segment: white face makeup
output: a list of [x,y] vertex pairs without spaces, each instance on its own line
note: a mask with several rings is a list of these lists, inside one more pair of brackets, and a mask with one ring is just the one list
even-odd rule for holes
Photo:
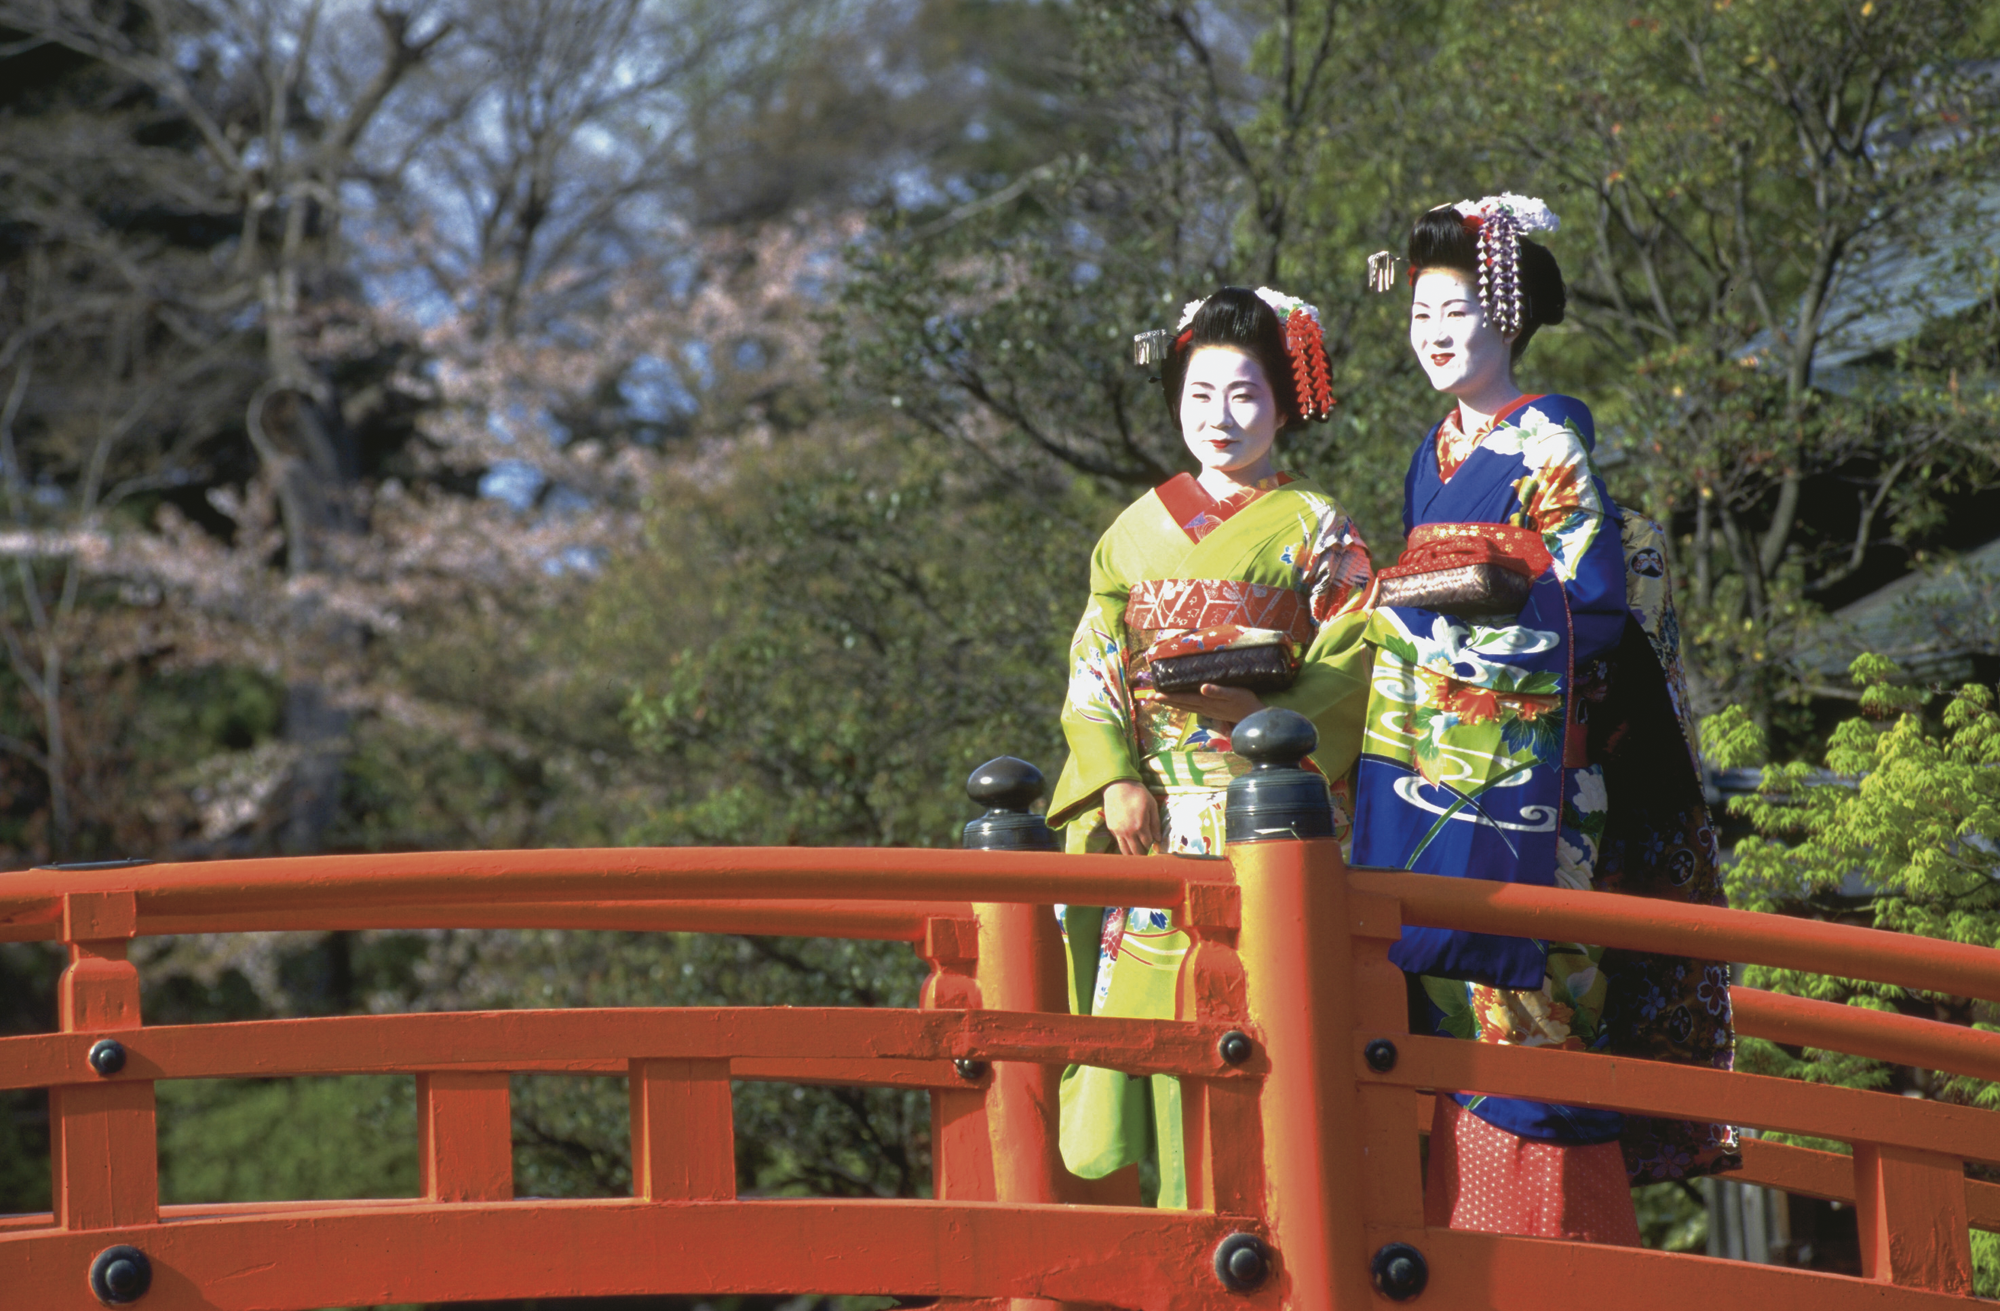
[[1410,343],[1434,388],[1475,404],[1480,397],[1511,388],[1510,342],[1485,323],[1474,276],[1453,269],[1427,269],[1417,277],[1411,306]]
[[1249,485],[1272,474],[1270,454],[1280,422],[1276,399],[1262,366],[1247,354],[1232,347],[1205,346],[1192,353],[1182,392],[1180,415],[1185,443],[1202,466],[1201,481],[1213,491],[1216,483]]

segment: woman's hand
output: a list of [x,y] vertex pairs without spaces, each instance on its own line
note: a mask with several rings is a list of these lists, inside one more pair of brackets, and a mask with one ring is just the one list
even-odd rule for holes
[[1132,780],[1122,780],[1106,785],[1103,792],[1103,803],[1107,829],[1117,841],[1121,855],[1147,855],[1158,845],[1160,834],[1158,805],[1152,794],[1144,785]]
[[1140,702],[1161,704],[1196,713],[1202,716],[1231,726],[1266,707],[1256,693],[1246,689],[1213,684],[1203,684],[1198,693],[1167,694],[1148,689],[1140,689],[1134,694]]

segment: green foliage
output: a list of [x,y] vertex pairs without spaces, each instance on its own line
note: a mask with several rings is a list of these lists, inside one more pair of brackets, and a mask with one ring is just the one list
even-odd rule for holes
[[1688,667],[1706,704],[1746,703],[1767,726],[1797,731],[1806,725],[1773,711],[1812,692],[1821,608],[1840,604],[1938,538],[1951,499],[1992,484],[2000,467],[1990,338],[1975,331],[1927,333],[1928,346],[1864,359],[1837,392],[1824,358],[1853,314],[1898,311],[1936,288],[1905,288],[1879,275],[1913,252],[1937,259],[1936,281],[1990,287],[1993,269],[1951,262],[1949,251],[1977,252],[1975,207],[1994,184],[1995,104],[1967,75],[1991,25],[1975,8],[1939,0],[1902,5],[1525,2],[1502,5],[1447,37],[1435,70],[1454,138],[1440,147],[1469,194],[1506,188],[1543,194],[1566,223],[1549,241],[1570,280],[1570,323],[1531,351],[1554,380],[1592,403],[1617,497],[1672,525]]
[[867,394],[887,397],[926,430],[1033,479],[1055,466],[1108,482],[1125,498],[1189,463],[1158,386],[1128,362],[1132,333],[1174,323],[1183,302],[1227,283],[1280,285],[1322,305],[1340,409],[1334,422],[1283,439],[1281,466],[1322,480],[1352,513],[1385,560],[1398,553],[1401,480],[1409,445],[1439,406],[1401,341],[1400,307],[1358,296],[1367,252],[1393,236],[1437,184],[1427,151],[1410,148],[1430,93],[1396,71],[1425,61],[1438,6],[1299,6],[1281,23],[1277,7],[1198,13],[1136,1],[1078,7],[1070,135],[1048,141],[1049,161],[979,204],[880,213],[881,238],[858,255],[843,286],[829,360],[836,373]]
[[182,1080],[158,1084],[161,1199],[166,1203],[392,1197],[417,1195],[416,1121],[412,1079],[381,1076],[343,1076],[269,1081]]
[[[2000,942],[2000,725],[1992,689],[1972,684],[1942,695],[1900,684],[1894,662],[1865,655],[1853,662],[1853,678],[1862,688],[1861,714],[1840,724],[1831,735],[1820,771],[1803,762],[1764,766],[1759,793],[1731,805],[1756,831],[1739,842],[1727,883],[1731,904],[1739,908],[1829,918],[1991,948]],[[1941,1071],[1906,1070],[1860,1056],[1740,1039],[1737,1068],[1757,1073],[1921,1096],[1950,1103],[2000,1110],[2000,1085]],[[1746,982],[1785,993],[2000,1031],[2000,1009],[1987,1002],[1773,967],[1751,966]],[[1764,763],[1762,733],[1741,707],[1709,718],[1703,732],[1721,764],[1740,767]],[[2000,1291],[2000,1252],[1983,1240],[1977,1246],[1979,1291],[1988,1296]],[[1789,1136],[1784,1139],[1830,1151],[1845,1145]]]
[[1634,1205],[1643,1245],[1649,1249],[1677,1252],[1705,1252],[1709,1218],[1705,1197],[1699,1188],[1685,1181],[1670,1181],[1640,1186],[1633,1190]]
[[[1730,888],[1733,904],[1775,911],[1859,888],[1877,927],[1993,947],[2000,944],[2000,885],[1994,878],[2000,812],[2000,715],[1995,715],[1992,689],[1972,684],[1947,695],[1934,726],[1921,713],[1931,696],[1891,682],[1896,667],[1877,657],[1855,661],[1854,678],[1863,688],[1862,715],[1839,724],[1827,745],[1822,774],[1803,762],[1766,766],[1758,795],[1738,802],[1734,808],[1759,834],[1739,844]],[[1742,760],[1754,750],[1755,730],[1738,711],[1720,718],[1717,736]]]
[[[660,496],[653,558],[614,585],[684,641],[627,707],[636,741],[673,768],[672,802],[632,834],[644,842],[921,845],[952,842],[966,812],[961,779],[981,761],[1006,753],[1038,761],[1052,774],[1062,755],[1057,720],[1063,681],[1063,643],[1081,605],[1083,565],[1109,505],[1056,482],[1037,500],[1018,494],[1004,480],[953,469],[943,453],[915,441],[886,437],[797,444],[745,463],[719,492],[665,488]],[[705,582],[697,593],[678,584],[698,568]]]

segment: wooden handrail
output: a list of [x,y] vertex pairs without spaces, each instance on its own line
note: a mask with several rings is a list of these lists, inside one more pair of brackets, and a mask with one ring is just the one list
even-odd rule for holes
[[[1643,1115],[1720,1122],[1850,1142],[1870,1142],[2000,1164],[2000,1115],[1987,1111],[1843,1087],[1627,1057],[1364,1031],[1353,1038],[1355,1073],[1366,1082],[1416,1089],[1437,1088],[1619,1110]],[[1362,1056],[1367,1043],[1383,1036],[1396,1043],[1401,1055],[1392,1071],[1374,1071]]]
[[[1731,1176],[1739,1181],[1771,1187],[1787,1193],[1848,1203],[1856,1201],[1853,1157],[1747,1137],[1742,1142],[1743,1170]],[[2000,1185],[1968,1178],[1964,1184],[1969,1224],[1989,1232],[2000,1231]]]
[[1818,921],[1597,892],[1535,887],[1372,869],[1351,870],[1350,884],[1359,891],[1397,900],[1405,924],[1574,942],[1716,960],[1746,962],[1880,982],[1953,995],[2000,1001],[2000,950]]
[[704,900],[826,902],[895,900],[1179,906],[1188,879],[1227,880],[1226,864],[1164,857],[1078,856],[1028,851],[972,851],[905,848],[680,848],[676,847],[329,856],[150,865],[98,870],[33,870],[0,874],[0,926],[56,922],[63,895],[134,892],[140,917],[243,915],[279,910],[298,916],[372,908],[475,906],[527,902],[611,902]]
[[[303,910],[276,904],[259,909],[196,913],[151,912],[142,905],[137,917],[137,936],[248,932],[467,929],[553,929],[803,936],[915,942],[923,937],[927,920],[939,918],[971,919],[971,902],[924,901],[720,900],[557,901],[401,906],[369,906]],[[0,941],[50,941],[61,939],[60,913],[53,912],[42,918],[22,918],[0,926]]]
[[1784,1044],[1829,1050],[1900,1064],[2000,1082],[2000,1035],[1963,1026],[1737,986],[1731,990],[1736,1034]]

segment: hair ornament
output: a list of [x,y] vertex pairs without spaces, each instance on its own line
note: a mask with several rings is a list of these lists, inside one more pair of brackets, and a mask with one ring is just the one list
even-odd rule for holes
[[1519,241],[1524,232],[1559,231],[1559,220],[1542,200],[1513,193],[1503,193],[1476,201],[1464,200],[1453,206],[1469,229],[1476,230],[1480,265],[1478,293],[1486,319],[1503,337],[1512,338],[1520,332],[1525,319],[1519,267]]
[[1168,356],[1173,333],[1166,329],[1154,329],[1135,334],[1133,338],[1133,362],[1135,366],[1148,367],[1164,363]]
[[[1258,287],[1254,294],[1273,310],[1282,325],[1301,421],[1323,421],[1330,418],[1337,401],[1331,390],[1330,368],[1318,306],[1270,287]],[[1133,335],[1133,363],[1144,368],[1165,363],[1173,352],[1183,349],[1191,338],[1191,324],[1208,297],[1186,302],[1175,330],[1155,329]]]
[[1386,293],[1393,289],[1397,258],[1392,251],[1384,249],[1371,254],[1368,259],[1368,280],[1371,290],[1378,293]]
[[1318,308],[1298,298],[1268,287],[1258,287],[1254,293],[1276,313],[1285,330],[1286,349],[1292,365],[1294,386],[1303,421],[1323,421],[1329,418],[1336,403],[1330,389],[1330,367],[1324,348],[1324,335]]
[[1560,221],[1542,199],[1511,193],[1502,193],[1475,201],[1462,201],[1453,206],[1464,218],[1485,220],[1505,215],[1513,220],[1521,232],[1559,231]]

